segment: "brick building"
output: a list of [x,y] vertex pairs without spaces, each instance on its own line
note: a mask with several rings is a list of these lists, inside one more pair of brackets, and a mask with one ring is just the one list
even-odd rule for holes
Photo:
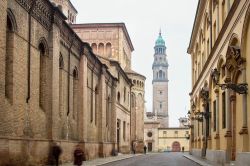
[[[137,85],[132,82],[119,59],[106,61],[95,54],[91,46],[77,35],[67,22],[74,23],[77,12],[73,7],[71,12],[73,18],[64,15],[64,5],[54,4],[47,0],[15,0],[11,1],[1,1],[0,6],[1,11],[0,18],[0,136],[0,164],[16,164],[20,165],[42,163],[47,163],[49,151],[52,143],[57,142],[61,147],[63,151],[61,158],[62,162],[72,160],[72,153],[76,145],[80,144],[84,151],[87,159],[111,155],[112,150],[116,149],[122,152],[129,152],[131,147],[131,109],[130,104],[131,92]],[[142,81],[138,82],[141,87],[140,91],[144,92],[144,84],[145,77],[139,76]],[[144,101],[144,94],[140,100]],[[68,1],[67,5],[72,3]]]

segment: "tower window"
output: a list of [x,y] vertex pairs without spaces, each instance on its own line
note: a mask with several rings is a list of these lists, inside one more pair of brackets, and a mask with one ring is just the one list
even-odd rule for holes
[[162,78],[162,70],[160,70],[159,73],[159,78]]
[[160,109],[162,109],[162,102],[160,102]]

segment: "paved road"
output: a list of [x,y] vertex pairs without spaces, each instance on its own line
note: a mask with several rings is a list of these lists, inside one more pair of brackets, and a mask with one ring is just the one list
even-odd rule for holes
[[107,164],[101,166],[199,166],[199,165],[184,157],[183,158],[183,153],[154,153],[156,154],[152,154],[142,155],[128,159],[123,160],[114,162]]

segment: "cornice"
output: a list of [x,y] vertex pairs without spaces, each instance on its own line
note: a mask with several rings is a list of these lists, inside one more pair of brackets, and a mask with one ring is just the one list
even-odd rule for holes
[[201,20],[203,15],[202,14],[203,10],[204,12],[205,5],[207,1],[205,0],[199,0],[196,12],[195,18],[194,20],[192,32],[190,40],[188,50],[187,48],[187,53],[190,54],[192,52],[196,37],[197,36],[200,25]]
[[118,27],[122,28],[123,31],[125,35],[131,50],[132,51],[134,51],[134,48],[130,37],[126,27],[125,23],[90,23],[86,24],[73,24],[70,26],[74,29],[89,28],[105,28],[114,27]]
[[[219,34],[209,55],[207,60],[202,69],[201,73],[200,73],[198,78],[193,87],[192,90],[191,94],[194,94],[194,92],[196,89],[198,85],[201,80],[202,77],[205,72],[205,71],[207,68],[218,47],[220,42],[221,42],[222,39],[225,34],[226,30],[228,29],[228,25],[229,25],[232,19],[232,17],[233,17],[240,2],[240,0],[237,0],[236,2],[235,0],[231,8],[220,32],[219,33]],[[248,1],[244,2],[247,3],[247,2]]]

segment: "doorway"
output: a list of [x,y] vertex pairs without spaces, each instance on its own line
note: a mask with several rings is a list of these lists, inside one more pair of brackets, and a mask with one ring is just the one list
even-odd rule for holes
[[148,145],[148,152],[152,152],[152,142],[149,142]]
[[180,143],[176,141],[174,143],[173,141],[172,148],[172,152],[180,152],[181,148],[180,147]]
[[121,120],[117,119],[117,151],[120,152],[120,121]]

